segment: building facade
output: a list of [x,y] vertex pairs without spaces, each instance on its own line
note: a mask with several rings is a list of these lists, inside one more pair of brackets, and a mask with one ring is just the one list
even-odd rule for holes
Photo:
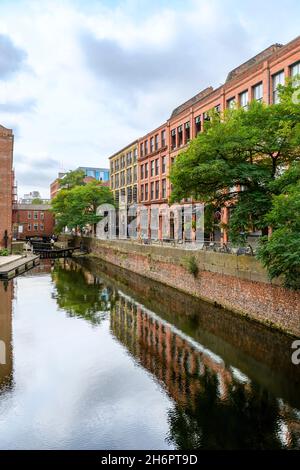
[[104,183],[108,183],[110,178],[110,174],[109,169],[105,168],[84,167],[79,167],[75,170],[81,170],[85,172],[85,176],[89,178],[95,179]]
[[49,237],[53,235],[55,222],[53,214],[50,210],[50,206],[46,204],[14,204],[13,218],[14,226],[16,231],[13,237],[19,240],[25,240],[34,237]]
[[[225,83],[216,89],[212,87],[206,88],[190,99],[173,110],[169,119],[159,128],[149,133],[139,140],[138,155],[138,199],[143,205],[158,204],[169,202],[172,189],[169,179],[170,169],[178,154],[187,148],[190,141],[196,137],[204,128],[205,121],[209,119],[209,112],[213,109],[220,113],[228,108],[237,107],[247,107],[251,100],[264,101],[267,105],[279,102],[278,85],[284,84],[287,77],[300,75],[300,36],[286,45],[274,44],[241,65],[229,72]],[[165,131],[165,145],[158,151],[156,141],[162,131]],[[228,222],[229,212],[227,207],[220,208],[221,220],[224,223]],[[226,230],[221,229],[221,242],[228,242]]]
[[137,194],[138,176],[138,141],[136,140],[121,150],[110,157],[109,156],[110,164],[110,186],[117,204],[125,204],[129,205],[138,202]]
[[6,128],[0,125],[0,248],[10,248],[12,237],[12,212],[13,202],[16,197],[14,185],[13,158],[13,148],[14,138],[12,130]]

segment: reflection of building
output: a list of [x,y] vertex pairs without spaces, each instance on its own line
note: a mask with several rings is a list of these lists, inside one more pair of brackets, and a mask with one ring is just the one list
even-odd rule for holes
[[[224,362],[221,358],[199,344],[176,328],[119,291],[117,300],[111,304],[111,330],[117,338],[146,369],[152,373],[175,401],[176,413],[171,413],[171,420],[176,432],[172,437],[177,443],[188,435],[190,440],[195,432],[197,445],[204,439],[202,446],[221,448],[234,448],[234,446],[243,446],[253,448],[300,448],[300,422],[297,410],[268,393],[266,389],[259,387],[239,370]],[[228,426],[229,420],[231,424],[230,430]],[[258,431],[253,433],[254,428]]]
[[32,237],[48,237],[52,235],[54,230],[54,217],[50,209],[52,208],[47,204],[15,204],[14,207],[13,217],[14,221],[14,231],[16,228],[15,238],[22,240]]
[[7,129],[0,125],[0,248],[5,247],[10,247],[12,236],[12,210],[13,200],[15,196],[14,191],[14,177],[12,165],[13,165],[13,145],[14,137],[11,129]]
[[11,377],[12,371],[12,311],[13,289],[13,282],[11,281],[7,283],[0,282],[0,392],[2,385],[7,383]]

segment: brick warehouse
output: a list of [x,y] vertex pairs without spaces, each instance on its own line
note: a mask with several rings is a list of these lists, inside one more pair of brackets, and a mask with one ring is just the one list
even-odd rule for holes
[[54,217],[50,209],[52,207],[47,204],[14,204],[13,221],[16,228],[15,238],[21,240],[25,240],[32,237],[49,237],[53,235],[54,227]]
[[13,159],[13,152],[14,138],[12,130],[6,128],[0,125],[0,248],[6,247],[10,249],[12,237],[12,214],[13,200],[15,196],[13,184],[14,186]]
[[[277,44],[272,45],[249,60],[229,72],[225,83],[215,89],[208,87],[201,91],[196,95],[174,109],[167,121],[156,129],[138,139],[138,201],[144,205],[168,203],[172,189],[168,178],[172,164],[179,153],[186,149],[191,139],[195,138],[199,132],[203,131],[205,120],[209,119],[208,112],[213,109],[221,112],[227,108],[238,106],[246,107],[251,100],[255,99],[270,104],[278,102],[278,96],[277,85],[284,84],[286,77],[300,75],[300,36],[285,45]],[[222,222],[228,222],[228,208],[220,208]],[[219,236],[222,242],[228,242],[227,230],[221,229]]]

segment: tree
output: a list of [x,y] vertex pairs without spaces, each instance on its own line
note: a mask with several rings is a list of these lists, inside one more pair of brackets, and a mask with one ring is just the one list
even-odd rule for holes
[[300,163],[297,162],[288,169],[283,175],[273,182],[272,187],[273,191],[278,194],[273,196],[272,204],[272,208],[266,217],[266,223],[273,227],[273,232],[269,239],[265,237],[261,240],[258,253],[258,257],[267,269],[271,279],[279,276],[283,276],[285,286],[294,289],[300,289]]
[[52,202],[52,211],[54,212],[56,221],[56,232],[61,232],[63,228],[67,227],[71,229],[78,229],[82,232],[84,227],[90,225],[94,227],[102,218],[96,214],[97,209],[100,205],[105,203],[112,204],[114,203],[113,195],[110,189],[96,180],[81,186],[75,186],[70,189],[61,189]]
[[250,103],[248,109],[227,110],[222,115],[212,112],[203,132],[193,140],[187,150],[178,156],[172,168],[170,177],[173,187],[172,199],[178,201],[191,196],[208,204],[212,204],[216,207],[230,206],[231,215],[228,227],[232,241],[242,242],[242,235],[253,229],[260,229],[266,234],[268,227],[267,214],[271,209],[273,192],[271,183],[277,178],[279,174],[293,162],[300,158],[300,106],[291,99],[297,88],[291,80],[280,89],[281,100],[279,104],[268,106],[262,103],[254,101]]
[[42,199],[37,197],[37,198],[32,199],[31,204],[35,204],[38,205],[43,204],[43,200]]
[[70,189],[74,188],[76,186],[84,185],[85,172],[84,171],[79,169],[79,170],[70,171],[66,173],[64,177],[59,179],[59,184],[61,188]]

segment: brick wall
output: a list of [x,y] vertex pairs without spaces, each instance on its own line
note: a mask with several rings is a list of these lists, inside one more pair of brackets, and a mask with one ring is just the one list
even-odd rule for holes
[[13,135],[11,130],[7,129],[0,125],[0,247],[5,247],[5,242],[4,238],[6,230],[8,237],[8,248],[11,244],[12,232],[12,215],[13,183],[12,160],[13,162]]
[[[196,251],[187,251],[175,248],[141,245],[133,243],[118,241],[105,241],[88,238],[84,238],[85,245],[91,250],[93,255],[119,266],[160,282],[202,299],[216,304],[235,312],[295,335],[300,336],[300,292],[284,289],[278,280],[272,284],[268,279],[267,274],[258,261],[253,257]],[[195,278],[187,269],[187,260],[190,256],[194,256],[200,271]]]
[[50,211],[48,205],[18,204],[15,209],[13,213],[13,220],[16,225],[22,226],[22,230],[18,234],[18,239],[23,240],[29,237],[41,237],[50,236],[53,234],[55,221],[53,215]]

